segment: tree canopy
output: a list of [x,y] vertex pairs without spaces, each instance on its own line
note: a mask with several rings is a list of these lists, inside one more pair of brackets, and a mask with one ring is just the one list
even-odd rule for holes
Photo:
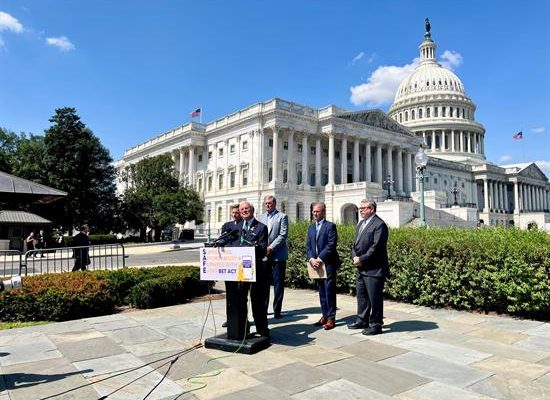
[[165,155],[145,158],[127,168],[122,174],[122,179],[127,183],[128,187],[124,194],[124,204],[123,202],[125,220],[131,228],[142,230],[148,226],[152,228],[163,228],[170,224],[183,223],[193,220],[201,224],[204,205],[197,192],[189,187],[181,185],[174,176],[173,161],[169,156]]

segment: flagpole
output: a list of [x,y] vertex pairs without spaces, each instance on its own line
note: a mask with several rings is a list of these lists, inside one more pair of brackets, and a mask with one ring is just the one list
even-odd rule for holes
[[202,119],[203,109],[202,104],[200,108],[199,119],[199,121],[202,125]]

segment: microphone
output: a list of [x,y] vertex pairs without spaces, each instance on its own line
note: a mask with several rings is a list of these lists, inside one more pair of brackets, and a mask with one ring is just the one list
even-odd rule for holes
[[230,240],[231,240],[235,239],[238,234],[238,231],[234,230],[230,230],[223,233],[216,239],[212,242],[218,245],[224,245]]

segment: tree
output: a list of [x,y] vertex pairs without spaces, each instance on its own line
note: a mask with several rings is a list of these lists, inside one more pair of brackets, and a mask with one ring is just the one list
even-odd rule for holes
[[156,240],[159,239],[161,228],[171,224],[187,222],[193,220],[201,222],[204,205],[197,192],[191,188],[180,185],[173,173],[173,161],[168,155],[160,155],[155,157],[145,158],[127,168],[122,174],[122,179],[128,184],[128,188],[125,192],[123,204],[125,219],[129,226],[140,231],[141,235],[145,236],[145,230],[147,226],[155,230]]
[[21,134],[18,139],[17,147],[12,162],[12,174],[19,177],[43,184],[48,185],[49,183],[44,164],[45,150],[44,137],[30,134],[27,138],[26,134]]
[[117,201],[115,193],[115,172],[109,152],[101,143],[99,139],[81,121],[74,108],[66,107],[55,110],[55,115],[49,120],[53,124],[45,131],[44,142],[45,151],[44,160],[44,168],[49,186],[68,192],[67,199],[58,207],[56,221],[66,229],[70,229],[87,222],[94,230],[106,231],[111,228],[114,216],[117,212]]
[[0,128],[0,171],[10,173],[12,173],[12,166],[15,153],[16,149],[17,149],[18,137],[15,133],[7,130],[3,128]]

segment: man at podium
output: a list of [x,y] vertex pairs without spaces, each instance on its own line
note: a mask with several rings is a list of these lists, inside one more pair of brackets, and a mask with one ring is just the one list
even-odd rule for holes
[[252,311],[257,334],[264,337],[269,337],[269,332],[267,318],[267,299],[269,288],[269,277],[266,270],[264,259],[266,255],[266,250],[268,242],[268,234],[266,226],[254,218],[254,208],[248,201],[242,201],[239,206],[239,212],[242,219],[239,232],[239,246],[254,246],[255,250],[256,268],[256,282],[251,283],[250,294],[252,306]]

